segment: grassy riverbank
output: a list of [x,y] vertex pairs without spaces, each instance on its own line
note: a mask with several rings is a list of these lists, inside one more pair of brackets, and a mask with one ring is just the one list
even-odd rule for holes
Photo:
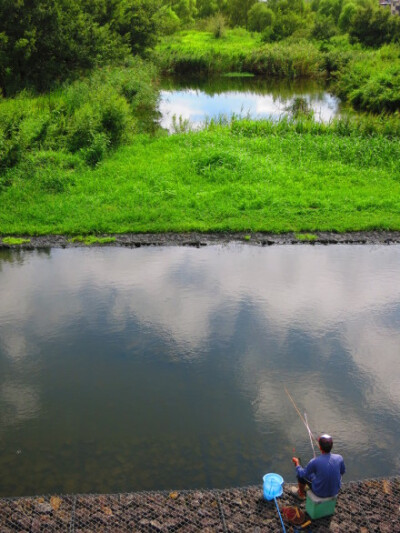
[[244,71],[256,74],[261,74],[285,78],[310,77],[317,77],[323,75],[323,55],[315,44],[305,40],[301,40],[297,42],[284,41],[277,43],[266,44],[262,43],[260,34],[248,32],[241,28],[227,31],[223,38],[215,38],[211,32],[190,30],[178,33],[164,38],[156,48],[152,56],[162,71],[179,74],[212,74],[233,71],[239,72]]
[[[222,231],[269,231],[273,232],[326,230],[343,231],[382,229],[400,230],[400,143],[394,131],[383,134],[376,125],[373,135],[368,134],[368,128],[341,123],[325,126],[311,122],[281,123],[234,121],[231,125],[210,127],[205,131],[152,138],[146,135],[138,135],[132,145],[121,147],[106,160],[93,169],[82,165],[65,165],[61,157],[42,157],[40,153],[34,155],[35,174],[29,177],[21,165],[8,172],[9,185],[0,192],[0,234],[36,234],[57,233],[80,234],[107,232]],[[49,186],[49,179],[61,183],[62,187]]]

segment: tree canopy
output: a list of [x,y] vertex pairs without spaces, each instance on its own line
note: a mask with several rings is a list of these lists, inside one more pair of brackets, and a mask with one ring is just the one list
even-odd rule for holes
[[121,61],[130,54],[143,54],[156,43],[159,35],[171,34],[180,29],[194,26],[198,18],[218,21],[219,26],[229,23],[232,27],[239,26],[261,33],[263,41],[277,41],[295,35],[306,38],[326,41],[338,33],[347,33],[352,41],[371,47],[378,47],[385,43],[400,41],[400,17],[391,15],[389,10],[381,8],[374,0],[281,0],[31,0],[0,0],[0,89],[5,95],[14,93],[26,87],[43,91],[79,73],[107,63]]
[[33,87],[39,90],[46,90],[55,83],[63,80],[76,71],[85,70],[115,60],[121,59],[131,52],[141,53],[156,41],[156,22],[154,17],[158,7],[158,0],[0,0],[0,88],[6,93],[15,91],[25,87]]

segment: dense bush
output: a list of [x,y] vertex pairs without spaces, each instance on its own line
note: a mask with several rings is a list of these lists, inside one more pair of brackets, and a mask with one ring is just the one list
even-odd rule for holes
[[344,100],[349,101],[354,108],[376,113],[400,111],[400,48],[395,45],[386,45],[377,52],[364,53],[354,57],[343,67],[337,79],[335,89],[338,95]]
[[350,37],[353,42],[359,42],[367,46],[378,48],[384,44],[400,40],[400,17],[391,15],[390,11],[371,5],[358,7],[351,19],[348,30]]
[[34,96],[22,92],[18,97],[0,100],[0,173],[29,159],[30,154],[42,151],[78,154],[91,165],[98,163],[109,150],[119,145],[133,133],[144,130],[146,123],[151,124],[154,118],[158,94],[151,84],[155,73],[154,67],[148,63],[137,59],[132,61],[130,67],[99,69],[90,78],[75,82],[46,96]]
[[253,5],[249,12],[248,16],[249,22],[248,21],[250,31],[256,31],[260,32],[264,31],[268,27],[272,27],[275,19],[275,13],[263,3],[258,3]]

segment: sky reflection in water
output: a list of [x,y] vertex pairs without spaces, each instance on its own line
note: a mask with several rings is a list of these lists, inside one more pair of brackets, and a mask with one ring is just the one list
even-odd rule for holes
[[173,116],[179,124],[179,116],[184,120],[189,120],[192,128],[196,129],[202,126],[206,119],[216,118],[220,116],[230,117],[234,115],[259,119],[270,119],[276,121],[288,114],[288,109],[296,97],[304,98],[314,113],[315,120],[326,122],[333,119],[339,112],[339,99],[334,96],[316,84],[300,82],[287,84],[283,88],[281,83],[251,78],[246,78],[239,80],[232,79],[219,80],[207,80],[207,82],[193,81],[184,83],[174,82],[165,82],[160,93],[160,101],[159,110],[161,114],[160,125],[173,132]]
[[294,448],[304,461],[312,454],[307,434],[283,389],[287,386],[315,432],[330,431],[335,437],[336,450],[344,454],[350,479],[393,474],[400,468],[400,457],[397,444],[400,436],[400,246],[280,246],[265,248],[234,245],[193,249],[172,247],[130,250],[117,248],[53,250],[49,252],[0,252],[0,470],[2,474],[1,495],[59,492],[108,492],[129,490],[238,485],[259,482],[264,472],[277,471],[288,480],[294,480],[290,459]]

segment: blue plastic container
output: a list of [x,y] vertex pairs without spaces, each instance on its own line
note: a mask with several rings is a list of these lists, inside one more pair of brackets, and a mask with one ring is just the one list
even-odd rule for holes
[[263,495],[266,500],[272,500],[282,495],[283,491],[283,485],[284,481],[282,477],[278,474],[274,473],[269,473],[263,476]]

